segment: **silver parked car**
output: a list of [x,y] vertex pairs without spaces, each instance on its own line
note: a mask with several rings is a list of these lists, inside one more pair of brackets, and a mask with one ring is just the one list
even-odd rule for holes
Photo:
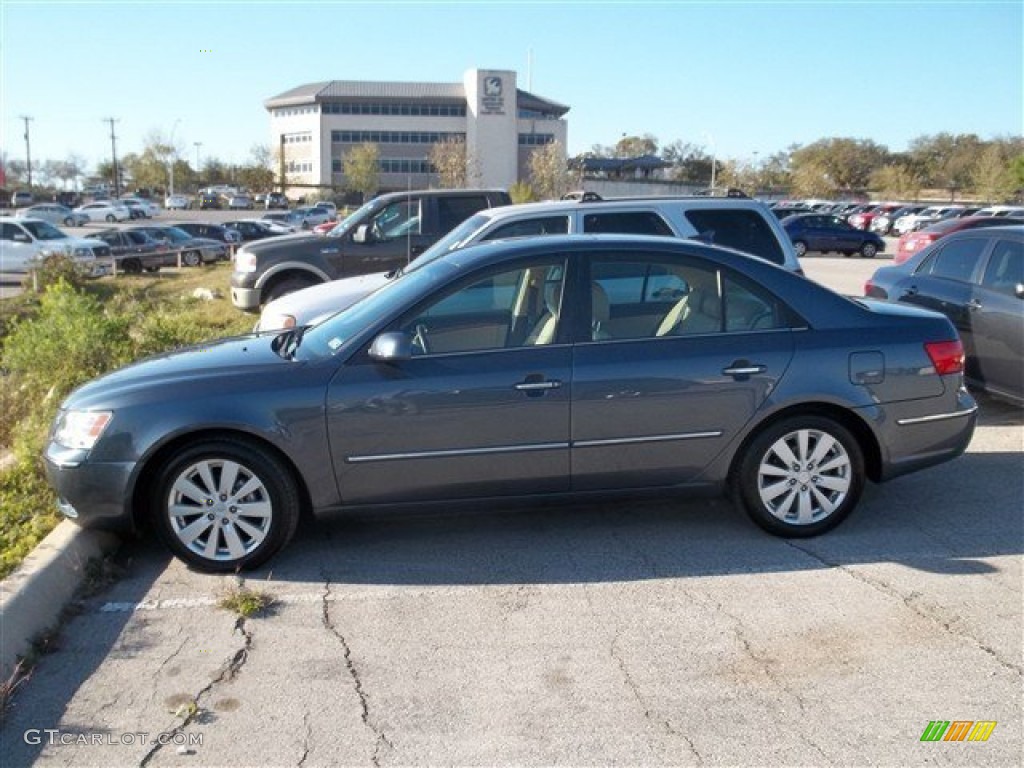
[[963,348],[948,318],[926,310],[847,298],[763,260],[689,241],[663,237],[557,236],[490,243],[449,253],[314,327],[221,340],[147,359],[86,384],[62,403],[44,457],[61,512],[84,525],[150,524],[176,556],[205,571],[232,571],[262,564],[293,538],[301,512],[352,506],[473,502],[620,493],[731,491],[752,519],[769,532],[801,538],[826,532],[851,514],[868,479],[878,482],[952,459],[964,451],[974,430],[977,407],[963,385]]
[[42,220],[52,224],[73,227],[85,226],[90,220],[89,216],[83,213],[75,211],[63,205],[55,203],[46,203],[32,206],[18,210],[16,214],[17,218],[29,218]]

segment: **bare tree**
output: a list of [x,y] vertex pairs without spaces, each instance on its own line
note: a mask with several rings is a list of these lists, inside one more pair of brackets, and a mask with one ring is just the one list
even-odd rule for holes
[[379,147],[373,143],[363,143],[347,151],[343,158],[343,171],[348,189],[360,193],[365,200],[379,189]]
[[466,187],[468,180],[468,160],[466,144],[463,138],[450,136],[443,139],[432,146],[429,155],[429,160],[439,178],[439,183],[442,188],[455,188]]
[[570,179],[564,150],[560,142],[555,141],[533,151],[529,160],[530,182],[536,194],[539,199],[558,199],[570,189]]

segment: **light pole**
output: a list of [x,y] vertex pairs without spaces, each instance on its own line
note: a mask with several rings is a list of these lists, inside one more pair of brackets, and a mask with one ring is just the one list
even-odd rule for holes
[[170,148],[169,181],[169,195],[174,196],[174,165],[176,158],[176,149],[174,143],[174,135],[177,127],[180,122],[180,118],[177,118],[173,124],[169,142]]
[[197,189],[199,188],[200,176],[200,149],[203,143],[197,141],[193,143],[195,147],[196,155],[196,179]]

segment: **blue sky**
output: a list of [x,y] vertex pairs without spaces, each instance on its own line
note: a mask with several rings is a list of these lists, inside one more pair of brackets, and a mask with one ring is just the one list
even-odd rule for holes
[[138,150],[153,129],[171,133],[186,159],[195,159],[194,142],[202,142],[201,156],[244,163],[253,144],[271,142],[263,100],[303,83],[333,79],[457,82],[468,68],[513,69],[526,89],[532,50],[532,90],[569,106],[569,152],[574,155],[596,144],[614,144],[621,135],[651,133],[664,145],[677,139],[707,146],[719,156],[748,160],[829,136],[871,139],[897,152],[921,134],[975,132],[983,138],[1024,134],[1024,1],[929,2],[501,2],[61,2],[0,0],[0,147],[11,158],[24,159],[22,115],[31,115],[32,161],[78,153],[93,163],[110,155],[108,116],[117,118],[118,154]]

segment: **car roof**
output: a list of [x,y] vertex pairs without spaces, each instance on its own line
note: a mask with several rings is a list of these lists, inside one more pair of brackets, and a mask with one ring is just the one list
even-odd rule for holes
[[765,203],[751,198],[695,196],[638,196],[634,197],[606,198],[598,200],[556,200],[500,206],[480,210],[476,215],[492,219],[582,210],[586,211],[661,204],[686,203],[693,207],[708,208],[767,208]]

